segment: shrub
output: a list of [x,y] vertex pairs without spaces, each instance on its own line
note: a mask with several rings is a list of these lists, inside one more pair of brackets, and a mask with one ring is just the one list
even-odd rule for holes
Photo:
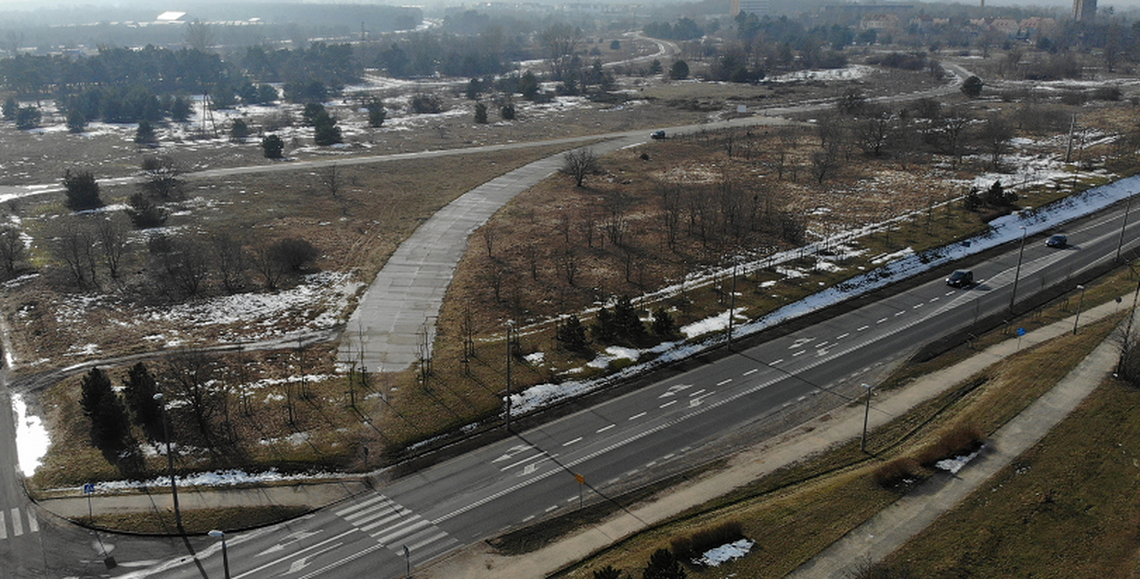
[[69,169],[65,171],[63,182],[65,190],[67,207],[75,211],[79,211],[97,208],[103,206],[100,197],[100,188],[93,174],[85,171],[73,172]]
[[27,130],[39,127],[42,118],[42,114],[39,108],[33,107],[20,107],[16,113],[15,119],[17,128],[21,130]]
[[443,102],[439,96],[420,93],[413,97],[410,104],[412,111],[417,114],[436,114],[444,112]]
[[872,474],[874,481],[881,487],[894,490],[907,484],[907,480],[918,480],[926,476],[918,461],[909,457],[901,457],[880,465]]
[[936,441],[922,450],[915,459],[924,466],[930,467],[941,460],[964,455],[979,450],[985,438],[985,433],[977,425],[958,425],[944,431]]
[[728,521],[718,525],[698,531],[687,536],[675,538],[671,541],[671,550],[677,558],[683,561],[690,562],[709,550],[745,538],[742,526],[738,521]]
[[270,134],[262,139],[261,144],[266,158],[273,159],[278,159],[282,158],[285,145],[284,141],[278,136],[274,134]]

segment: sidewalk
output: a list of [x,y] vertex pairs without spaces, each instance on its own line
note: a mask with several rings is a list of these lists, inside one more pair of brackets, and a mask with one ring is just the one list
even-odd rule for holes
[[[473,545],[419,571],[418,578],[540,578],[628,536],[714,498],[833,445],[858,437],[863,430],[863,407],[848,406],[829,413],[827,420],[816,419],[739,455],[725,469],[700,478],[657,499],[584,530],[537,551],[516,557],[501,556],[484,544]],[[881,558],[955,503],[1004,464],[1037,441],[1048,430],[1067,415],[1111,370],[1116,358],[1114,344],[1106,340],[1062,382],[999,431],[998,450],[963,470],[953,484],[946,486],[954,492],[935,499],[904,499],[867,523],[881,525],[873,529],[860,527],[813,559],[795,574],[801,577],[842,577],[846,565]],[[875,396],[868,427],[878,428],[1023,348],[1027,348],[1072,331],[1074,322],[1072,316],[1018,338],[1009,339],[948,368],[926,375],[904,388]],[[1120,310],[1120,304],[1110,301],[1080,314],[1082,327],[1103,319]]]

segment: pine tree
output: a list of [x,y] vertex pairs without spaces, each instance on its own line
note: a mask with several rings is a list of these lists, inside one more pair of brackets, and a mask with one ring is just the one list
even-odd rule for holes
[[156,381],[143,362],[138,362],[128,370],[128,374],[124,381],[124,396],[126,404],[133,416],[136,423],[141,426],[150,440],[159,440],[163,439],[162,409],[154,397],[158,390]]
[[475,107],[474,118],[475,123],[480,124],[486,124],[488,121],[487,106],[483,103],[477,103]]
[[648,563],[643,573],[643,579],[684,579],[688,576],[680,563],[670,550],[662,548],[652,554]]
[[629,297],[622,297],[616,303],[614,309],[614,323],[618,337],[623,339],[630,343],[635,345],[644,342],[646,335],[645,328],[638,315]]
[[676,332],[676,326],[673,317],[663,307],[659,307],[654,312],[652,326],[652,330],[654,334],[662,338],[672,338]]
[[571,314],[564,322],[559,325],[556,331],[556,339],[568,350],[575,353],[584,354],[589,352],[588,341],[585,328],[576,315]]
[[80,404],[85,414],[91,421],[91,440],[93,445],[105,451],[116,452],[126,447],[129,434],[127,415],[118,397],[113,391],[110,379],[100,368],[94,368],[82,379]]

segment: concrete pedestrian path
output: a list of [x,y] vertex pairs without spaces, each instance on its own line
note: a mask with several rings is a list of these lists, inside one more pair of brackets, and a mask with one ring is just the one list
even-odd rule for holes
[[[864,408],[853,405],[832,412],[737,456],[727,468],[700,478],[653,500],[534,552],[514,557],[502,556],[483,544],[474,545],[420,571],[419,577],[439,579],[462,576],[471,579],[508,577],[519,578],[542,578],[648,526],[658,523],[828,448],[861,436]],[[1034,443],[1070,412],[1112,369],[1117,351],[1111,339],[1106,341],[1061,383],[1000,430],[994,440],[997,449],[968,467],[935,499],[922,492],[890,508],[866,524],[876,526],[857,529],[796,571],[796,577],[843,578],[850,565],[883,557]],[[952,366],[925,376],[902,389],[877,395],[873,401],[869,421],[870,429],[880,427],[1022,349],[1028,348],[1074,330],[1074,319],[1070,317],[1016,338],[1008,339]],[[1081,327],[1094,323],[1119,311],[1120,305],[1112,301],[1080,314]]]
[[[555,173],[562,166],[562,154],[533,162],[490,181],[462,195],[432,216],[398,247],[363,296],[347,324],[338,354],[338,360],[365,366],[369,372],[404,370],[417,360],[423,343],[430,349],[435,337],[435,322],[456,268],[466,249],[470,235],[514,197]],[[599,155],[645,141],[645,137],[625,136],[589,146]]]

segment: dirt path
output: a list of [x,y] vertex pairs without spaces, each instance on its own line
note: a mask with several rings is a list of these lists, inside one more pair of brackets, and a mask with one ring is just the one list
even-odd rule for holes
[[[715,498],[838,443],[859,437],[863,424],[863,407],[846,407],[801,426],[738,455],[726,469],[702,477],[667,494],[532,553],[515,557],[500,556],[484,544],[473,545],[420,571],[417,577],[443,579],[452,577],[481,578],[542,578],[646,527]],[[1079,392],[1092,390],[1116,360],[1112,342],[1108,340],[1059,385],[1004,427],[995,438],[997,450],[962,471],[949,487],[959,495],[946,495],[938,503],[916,498],[907,502],[905,509],[892,507],[880,514],[882,527],[858,529],[802,567],[799,577],[842,577],[845,566],[885,555],[927,524],[921,517],[928,516],[930,521],[974,487],[963,485],[980,483],[1009,458],[1024,450],[1072,410],[1084,395]],[[991,347],[955,365],[925,376],[903,389],[878,395],[871,408],[870,428],[880,427],[1021,349],[1028,348],[1073,330],[1073,318],[1068,318],[1027,334],[1021,340],[1011,339]],[[1096,322],[1118,311],[1119,305],[1111,301],[1080,315],[1081,326]],[[890,540],[887,530],[898,527],[899,536]],[[917,492],[913,495],[927,497],[926,493]]]

